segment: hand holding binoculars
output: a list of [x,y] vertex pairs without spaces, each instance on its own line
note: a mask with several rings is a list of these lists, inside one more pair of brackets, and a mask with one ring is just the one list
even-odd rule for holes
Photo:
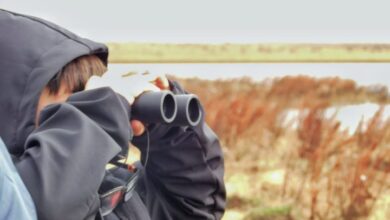
[[180,126],[194,126],[198,125],[202,117],[202,113],[199,100],[196,95],[190,94],[185,94],[175,95],[169,91],[163,91],[159,92],[147,92],[142,94],[137,98],[135,100],[132,106],[132,118],[139,120],[144,123],[153,123],[170,124]]

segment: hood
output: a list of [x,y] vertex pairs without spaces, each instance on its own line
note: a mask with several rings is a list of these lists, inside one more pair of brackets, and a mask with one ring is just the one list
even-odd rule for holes
[[107,65],[108,50],[106,46],[80,37],[50,22],[34,17],[18,14],[0,9],[0,118],[0,136],[4,141],[11,154],[18,155],[24,151],[24,144],[28,136],[35,128],[34,120],[37,106],[40,94],[43,88],[54,75],[60,71],[62,67],[77,57],[84,55],[94,54],[100,57],[103,62]]

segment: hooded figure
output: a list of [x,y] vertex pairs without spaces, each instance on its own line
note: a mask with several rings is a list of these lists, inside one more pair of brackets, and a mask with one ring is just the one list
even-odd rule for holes
[[[16,167],[36,206],[38,218],[42,220],[95,219],[99,212],[100,202],[98,191],[104,177],[106,164],[122,151],[126,151],[131,134],[130,121],[130,107],[125,100],[109,88],[102,88],[74,93],[63,103],[49,105],[40,112],[38,127],[35,122],[38,101],[43,88],[66,64],[81,56],[88,55],[96,55],[107,65],[108,50],[106,46],[77,36],[66,30],[44,20],[3,10],[0,9],[0,136],[4,141],[12,157]],[[195,127],[176,127],[164,125],[150,125],[150,149],[148,166],[141,171],[141,177],[132,200],[118,207],[122,216],[116,217],[110,219],[220,219],[223,215],[225,203],[225,189],[223,181],[223,159],[218,139],[202,119],[202,123]],[[146,152],[146,139],[144,135],[130,140],[141,149],[143,159]],[[174,93],[185,93],[176,83],[170,83]]]
[[[122,104],[115,93],[107,89],[92,93],[92,91],[73,95],[66,103],[48,106],[40,114],[40,126],[36,128],[35,119],[38,101],[42,90],[49,81],[56,74],[68,63],[74,59],[83,55],[96,54],[106,63],[108,54],[107,49],[104,45],[80,38],[69,32],[51,23],[35,18],[0,10],[0,123],[0,135],[13,158],[15,165],[35,203],[39,219],[82,219],[93,218],[99,208],[99,198],[97,191],[104,175],[105,165],[127,145],[130,134],[129,124],[124,119],[128,117]],[[102,109],[98,112],[91,108],[92,105],[110,105],[113,109]],[[99,119],[102,123],[98,124],[90,118],[97,114],[108,117]],[[92,100],[88,105],[84,104],[85,100]]]

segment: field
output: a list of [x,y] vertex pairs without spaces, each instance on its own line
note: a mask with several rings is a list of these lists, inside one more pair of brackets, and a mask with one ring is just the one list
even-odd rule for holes
[[[375,116],[365,123],[362,122],[355,132],[350,133],[340,128],[340,122],[333,116],[325,116],[324,112],[327,107],[371,102],[383,106],[390,103],[390,94],[385,86],[374,89],[357,85],[354,81],[337,78],[328,78],[316,79],[303,76],[282,78],[256,83],[248,79],[221,81],[209,81],[197,79],[178,79],[189,91],[198,94],[205,107],[207,121],[220,137],[224,151],[226,167],[226,181],[228,196],[228,207],[224,220],[263,220],[350,219],[390,219],[390,119],[382,116],[382,108],[378,107],[378,111]],[[288,119],[285,114],[292,109],[299,110],[299,115],[293,119]]]
[[390,44],[278,44],[274,43],[266,44],[167,44],[145,43],[108,43],[110,51],[110,55],[109,59],[110,63],[233,63],[245,63],[251,62],[255,63],[262,62],[390,62]]

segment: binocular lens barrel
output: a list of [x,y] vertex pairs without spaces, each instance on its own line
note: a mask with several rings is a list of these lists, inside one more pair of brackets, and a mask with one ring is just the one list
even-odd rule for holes
[[195,126],[201,121],[202,114],[198,97],[192,94],[176,95],[168,91],[164,91],[162,92],[148,92],[141,95],[137,98],[132,106],[132,118],[139,120],[145,123],[155,123],[172,124],[180,126]]
[[132,117],[145,123],[171,123],[175,118],[177,111],[176,101],[172,92],[167,91],[162,92],[148,92],[141,95],[135,100],[132,106]]
[[175,95],[175,98],[177,103],[177,107],[178,109],[177,114],[173,122],[172,123],[176,125],[186,125],[195,126],[199,123],[201,119],[202,113],[200,109],[200,104],[198,98],[194,95],[190,94],[188,95]]

